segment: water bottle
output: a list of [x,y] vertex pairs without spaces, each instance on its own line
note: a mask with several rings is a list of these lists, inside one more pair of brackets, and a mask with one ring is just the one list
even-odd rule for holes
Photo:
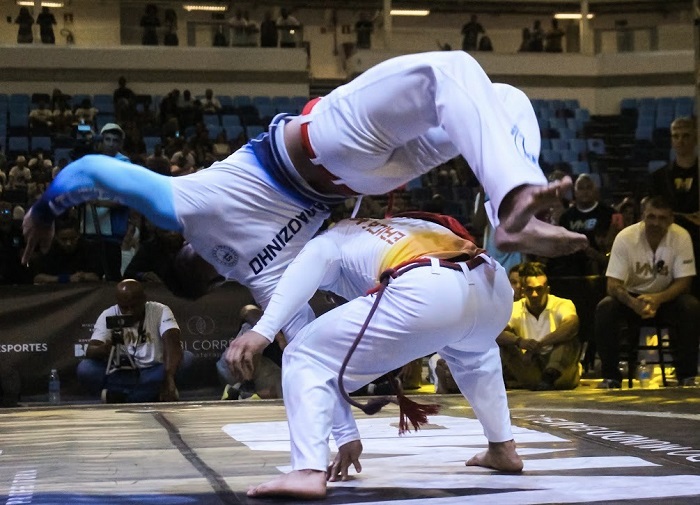
[[49,383],[48,399],[50,404],[60,404],[60,380],[59,375],[57,369],[52,369],[50,374]]
[[650,367],[647,365],[645,360],[641,360],[638,369],[638,379],[642,388],[646,388],[649,387],[651,372]]

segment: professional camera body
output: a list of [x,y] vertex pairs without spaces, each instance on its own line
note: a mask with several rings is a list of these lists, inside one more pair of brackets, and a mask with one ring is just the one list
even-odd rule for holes
[[115,316],[110,316],[106,317],[106,327],[112,332],[111,339],[113,345],[124,345],[124,338],[123,329],[134,326],[138,321],[136,317],[132,315],[117,315]]
[[111,335],[112,345],[108,360],[106,372],[107,375],[119,370],[139,370],[132,355],[130,354],[125,346],[124,335],[124,329],[133,326],[140,320],[132,315],[117,315],[106,317],[106,323],[107,329],[111,330]]

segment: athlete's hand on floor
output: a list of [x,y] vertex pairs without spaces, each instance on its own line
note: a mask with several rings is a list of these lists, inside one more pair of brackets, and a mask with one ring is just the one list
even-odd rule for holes
[[333,462],[328,466],[326,474],[327,480],[332,482],[337,481],[339,476],[341,481],[349,481],[348,472],[350,465],[354,466],[356,473],[361,473],[362,469],[359,459],[363,448],[360,440],[356,440],[347,443],[338,448],[338,452],[335,457]]
[[265,348],[270,344],[270,341],[262,335],[253,331],[248,331],[232,340],[225,353],[225,360],[234,376],[242,377],[243,380],[252,380],[254,371],[254,357],[262,353]]
[[31,208],[25,216],[23,220],[22,228],[26,246],[21,260],[23,265],[28,265],[30,259],[35,250],[39,248],[42,253],[47,253],[51,245],[54,234],[54,224],[48,225],[33,218]]

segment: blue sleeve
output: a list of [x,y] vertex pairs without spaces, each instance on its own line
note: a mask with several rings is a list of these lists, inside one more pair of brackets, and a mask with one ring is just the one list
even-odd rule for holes
[[60,172],[41,197],[32,208],[32,216],[48,224],[71,207],[93,200],[104,200],[128,206],[144,215],[147,219],[160,228],[175,231],[182,231],[182,227],[177,218],[175,211],[170,177],[161,175],[139,166],[104,155],[87,155],[71,163]]

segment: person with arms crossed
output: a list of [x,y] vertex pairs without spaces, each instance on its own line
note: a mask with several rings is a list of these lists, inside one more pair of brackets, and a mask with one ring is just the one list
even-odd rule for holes
[[598,351],[602,364],[603,381],[598,388],[621,388],[622,375],[618,368],[620,329],[626,322],[631,338],[639,339],[639,329],[646,319],[656,318],[658,324],[668,325],[677,379],[680,386],[694,386],[698,360],[698,335],[697,316],[700,311],[700,301],[689,293],[692,280],[696,273],[695,260],[690,237],[687,231],[673,222],[673,212],[669,203],[661,196],[655,196],[644,201],[642,221],[622,229],[614,240],[606,273],[607,281],[607,296],[598,304],[595,314],[595,335]]
[[[277,495],[301,498],[322,498],[326,492],[326,480],[347,479],[347,466],[337,461],[328,468],[331,412],[335,403],[344,401],[339,390],[338,373],[345,364],[344,383],[348,391],[354,391],[376,378],[409,362],[438,350],[449,366],[461,391],[470,402],[483,426],[489,445],[487,450],[472,458],[466,463],[514,473],[522,470],[522,462],[515,450],[496,337],[508,320],[512,297],[512,290],[505,270],[468,240],[466,232],[459,236],[442,224],[409,217],[396,217],[380,220],[363,218],[344,220],[308,243],[284,273],[263,316],[248,334],[268,345],[285,321],[319,289],[330,291],[350,301],[317,318],[298,333],[283,353],[282,377],[292,448],[292,472],[249,490],[248,495],[253,497]],[[245,376],[252,371],[252,366],[230,346],[226,358],[233,370]],[[366,295],[388,271],[396,273],[377,304],[379,293]],[[349,459],[359,472],[359,446],[354,454],[347,447],[339,449],[341,456]],[[346,355],[364,325],[364,336],[348,361]],[[365,325],[371,311],[371,321]]]

